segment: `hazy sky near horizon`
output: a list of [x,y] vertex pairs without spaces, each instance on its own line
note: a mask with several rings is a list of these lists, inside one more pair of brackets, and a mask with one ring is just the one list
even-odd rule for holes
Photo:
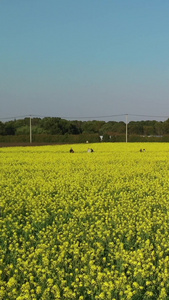
[[[147,0],[47,0],[0,0],[0,119],[22,116],[53,116],[70,119],[81,119],[86,116],[95,119],[99,116],[106,116],[126,114],[156,116],[169,116],[169,0]],[[104,120],[116,120],[115,116]]]

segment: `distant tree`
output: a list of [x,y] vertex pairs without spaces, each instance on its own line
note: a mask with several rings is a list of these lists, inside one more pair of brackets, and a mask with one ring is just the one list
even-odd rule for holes
[[59,130],[60,130],[61,134],[65,134],[68,133],[70,121],[64,119],[58,118],[57,122]]
[[130,123],[129,121],[128,128],[128,133],[130,134],[143,135],[143,126],[142,122],[138,122],[132,121]]
[[23,118],[25,119],[20,119],[16,120],[16,118],[14,121],[10,121],[12,124],[13,122],[13,124],[15,128],[15,129],[19,128],[23,126],[29,126],[30,122],[30,119],[28,118]]
[[44,131],[45,131],[50,134],[55,135],[59,134],[60,135],[67,133],[69,128],[69,121],[68,121],[64,119],[53,117],[54,118],[46,117],[40,121],[40,127],[44,129]]
[[113,121],[109,121],[109,122],[103,124],[103,125],[100,129],[99,131],[100,135],[109,134],[109,135],[113,133],[114,131],[113,126],[116,125],[117,122]]
[[101,127],[105,124],[105,121],[100,121],[94,120],[92,121],[84,121],[82,125],[82,129],[84,133],[97,133],[99,132]]
[[0,121],[0,135],[5,135],[5,124]]
[[15,135],[16,129],[15,125],[13,121],[8,121],[10,122],[6,122],[4,126],[5,130],[5,135]]
[[70,121],[68,129],[68,134],[80,134],[81,133],[79,129],[76,125],[76,123],[75,125],[72,121],[71,123]]
[[[40,126],[41,118],[32,118],[31,121],[32,126]],[[30,122],[30,119],[29,120]]]
[[[82,133],[85,134],[96,134],[104,136],[104,140],[108,141],[110,136],[117,136],[118,134],[122,135],[125,134],[126,128],[126,124],[123,122],[110,121],[108,122],[95,120],[89,121],[81,121],[75,120],[71,121],[59,118],[59,117],[47,117],[42,119],[40,118],[31,118],[32,130],[32,134],[41,134],[64,135],[77,135]],[[169,118],[164,122],[159,122],[155,120],[139,121],[132,121],[128,123],[128,135],[158,135],[169,134]],[[28,116],[27,118],[15,120],[8,121],[5,123],[0,122],[0,135],[28,135],[30,131],[30,119]]]
[[83,130],[82,131],[82,126],[83,122],[82,121],[74,120],[72,121],[70,121],[69,126],[69,133],[72,132],[72,134],[81,134]]
[[109,142],[110,141],[110,137],[106,132],[103,136],[103,140],[101,141],[105,142]]
[[148,120],[146,121],[142,121],[143,125],[144,136],[145,135],[155,135],[155,126],[157,122],[158,121],[152,120]]
[[25,125],[25,126],[18,127],[16,130],[16,135],[28,135],[30,132],[30,127]]
[[58,125],[58,119],[60,118],[53,118],[47,117],[43,119],[42,119],[40,123],[41,128],[43,128],[43,130],[49,134],[62,134],[62,133]]
[[145,126],[147,125],[143,126],[143,134],[146,135],[154,135],[155,134],[155,130],[154,126]]
[[163,126],[164,132],[165,134],[169,134],[169,117],[165,122],[164,120]]
[[164,122],[160,121],[161,122],[156,122],[155,127],[155,131],[156,135],[163,135],[165,130],[164,126],[165,128]]
[[124,134],[126,131],[126,124],[124,122],[120,121],[121,122],[116,122],[113,126],[112,128],[113,132],[120,133],[120,134]]
[[44,129],[38,126],[33,126],[32,129],[32,134],[45,134],[47,133],[43,130]]

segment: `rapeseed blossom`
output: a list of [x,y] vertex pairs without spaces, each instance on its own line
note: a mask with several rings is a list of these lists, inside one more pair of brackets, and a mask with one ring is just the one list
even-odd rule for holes
[[[25,147],[1,148],[0,192],[1,196],[0,207],[0,299],[20,300],[29,299],[39,300],[66,299],[88,300],[103,299],[120,299],[124,300],[133,299],[167,300],[169,293],[169,190],[169,148],[168,144],[147,143],[146,145],[125,143],[102,143],[91,145],[95,151],[89,155],[85,144],[73,146],[75,153],[70,154],[68,145],[33,147]],[[140,153],[139,148],[146,148],[146,152]]]

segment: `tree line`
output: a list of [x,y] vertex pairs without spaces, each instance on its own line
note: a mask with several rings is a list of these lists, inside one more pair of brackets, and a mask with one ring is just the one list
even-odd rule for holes
[[[111,136],[119,134],[125,134],[126,130],[126,123],[122,121],[117,122],[115,121],[100,121],[96,120],[88,121],[81,121],[75,120],[71,121],[57,117],[47,117],[43,118],[31,118],[32,134],[41,135],[39,134],[60,135],[68,135],[91,134],[98,134],[102,136],[106,135]],[[169,120],[168,118],[165,122],[153,120],[141,121],[132,121],[128,123],[127,127],[129,136],[130,135],[155,136],[169,135]],[[0,122],[0,136],[11,135],[28,135],[30,131],[30,118],[25,118],[23,119],[13,120],[5,122]]]

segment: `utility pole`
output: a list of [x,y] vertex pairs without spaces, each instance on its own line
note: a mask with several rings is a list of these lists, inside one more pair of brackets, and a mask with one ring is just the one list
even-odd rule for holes
[[128,114],[126,114],[126,144],[127,142],[128,130],[127,125],[128,127]]
[[31,118],[31,114],[30,116],[30,143],[32,143],[32,131]]

